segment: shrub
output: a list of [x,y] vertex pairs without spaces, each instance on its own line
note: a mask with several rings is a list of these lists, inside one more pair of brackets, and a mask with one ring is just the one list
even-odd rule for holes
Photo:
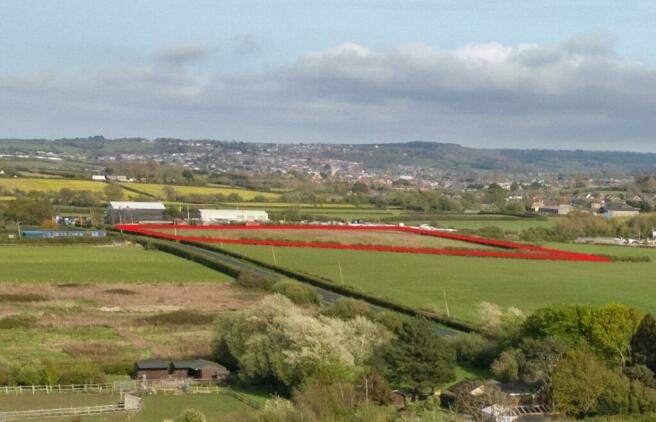
[[384,326],[393,332],[397,332],[402,326],[406,318],[400,314],[395,312],[383,311],[376,314],[374,318],[374,321]]
[[247,288],[254,288],[263,290],[270,291],[275,284],[281,280],[276,277],[265,274],[246,271],[240,273],[236,280],[236,282],[239,286]]
[[281,294],[289,298],[293,303],[301,305],[315,303],[319,303],[319,297],[314,287],[290,280],[283,280],[274,284],[272,288],[273,292]]
[[30,365],[28,366],[24,366],[20,368],[15,371],[15,382],[19,385],[38,385],[42,383],[42,378],[40,373],[34,365]]
[[369,317],[371,313],[369,305],[365,302],[360,300],[349,298],[345,298],[339,297],[334,304],[328,307],[322,312],[324,315],[331,316],[343,319],[351,319],[360,316]]
[[497,344],[493,341],[479,334],[473,333],[463,333],[449,339],[449,342],[455,349],[458,362],[486,368],[489,366],[496,356],[497,352]]
[[98,367],[85,365],[80,365],[78,366],[74,366],[61,373],[59,381],[60,384],[87,384],[104,383],[108,380],[106,376]]
[[176,420],[176,422],[206,422],[207,420],[204,414],[198,410],[194,409],[186,409]]
[[158,326],[185,325],[206,325],[212,323],[215,316],[186,310],[180,310],[171,312],[158,314],[147,317],[141,318],[141,321],[149,324]]
[[102,370],[105,374],[112,375],[132,375],[134,368],[132,363],[122,362],[117,362],[115,363],[108,363],[102,365]]

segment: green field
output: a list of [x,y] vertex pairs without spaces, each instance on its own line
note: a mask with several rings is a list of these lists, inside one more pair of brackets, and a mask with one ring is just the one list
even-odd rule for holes
[[169,185],[150,183],[122,183],[121,185],[127,188],[142,192],[152,196],[161,197],[165,197],[164,187],[168,186],[174,189],[178,194],[187,195],[193,194],[202,195],[216,195],[220,194],[224,195],[237,194],[244,200],[250,200],[257,196],[262,196],[274,200],[280,197],[278,193],[264,192],[242,189],[226,187],[211,187],[195,186]]
[[199,410],[206,416],[208,421],[217,422],[221,421],[224,416],[229,415],[233,415],[245,412],[251,411],[252,409],[237,399],[226,395],[208,394],[206,395],[184,395],[180,396],[160,395],[146,397],[143,402],[144,408],[131,419],[131,421],[140,422],[162,421],[166,419],[174,419],[182,413],[185,409],[192,408]]
[[166,253],[144,249],[138,246],[90,246],[86,245],[74,246],[57,245],[39,246],[9,245],[0,247],[0,282],[96,283],[110,282],[137,282],[148,283],[171,282],[221,282],[230,281],[229,277],[202,266]]
[[[606,263],[551,261],[440,256],[361,251],[349,251],[275,247],[275,253],[278,265],[340,281],[339,266],[341,265],[345,283],[380,297],[386,297],[414,307],[437,306],[440,310],[445,310],[444,297],[445,290],[451,315],[469,321],[477,321],[476,305],[483,301],[492,302],[505,307],[512,306],[528,311],[550,304],[563,303],[575,303],[599,305],[609,303],[626,303],[651,312],[656,310],[656,249],[628,249],[609,246],[547,245],[581,251],[614,255],[651,256],[655,263]],[[269,263],[273,262],[271,247],[239,245],[225,245],[229,249]]]
[[[204,413],[208,421],[217,422],[227,415],[235,415],[254,410],[230,395],[211,393],[212,394],[162,395],[148,396],[143,399],[143,409],[136,413],[117,412],[104,415],[84,417],[80,420],[87,422],[120,422],[124,421],[147,422],[173,420],[179,416],[185,409],[194,408]],[[15,395],[0,395],[0,410],[7,411],[92,406],[96,405],[115,404],[120,401],[119,395],[87,393],[53,393],[33,395],[29,394]],[[248,395],[258,401],[264,401],[263,397]]]
[[0,411],[16,411],[61,408],[117,404],[122,399],[118,394],[90,393],[55,393],[33,395],[27,392],[22,394],[0,394]]
[[56,192],[64,188],[75,190],[88,190],[96,192],[102,192],[107,183],[88,180],[66,179],[18,178],[0,178],[0,187],[12,192],[18,189],[27,192],[31,191],[52,192]]

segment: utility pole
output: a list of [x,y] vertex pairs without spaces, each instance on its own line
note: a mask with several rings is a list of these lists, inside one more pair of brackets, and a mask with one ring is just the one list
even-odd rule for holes
[[275,251],[273,246],[271,246],[271,250],[273,258],[274,265],[277,265],[277,261]]
[[190,224],[190,216],[189,205],[188,203],[186,204],[187,210],[187,224]]
[[17,230],[18,238],[21,239],[22,237],[20,229],[20,223],[18,219],[16,220]]

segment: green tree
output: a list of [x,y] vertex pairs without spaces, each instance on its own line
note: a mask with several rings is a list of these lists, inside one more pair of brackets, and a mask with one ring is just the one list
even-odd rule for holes
[[404,322],[395,339],[380,349],[378,359],[380,370],[392,384],[400,386],[411,386],[416,395],[421,388],[433,388],[438,385],[453,380],[455,376],[455,366],[456,358],[454,349],[433,330],[431,323],[423,319],[415,319]]
[[115,183],[108,183],[103,189],[105,195],[108,201],[121,201],[124,197],[124,192],[122,188],[119,184]]
[[654,372],[656,372],[656,321],[651,314],[647,314],[642,320],[631,340],[631,357],[634,364],[639,364],[644,365]]
[[9,202],[5,210],[5,217],[11,221],[17,221],[23,224],[31,224],[36,225],[51,219],[54,215],[54,210],[49,200],[43,199],[18,198]]
[[587,353],[579,351],[569,352],[560,362],[553,375],[553,397],[557,406],[557,410],[572,416],[582,417],[595,415],[598,408],[598,401],[604,390],[604,374],[608,371],[595,357]]

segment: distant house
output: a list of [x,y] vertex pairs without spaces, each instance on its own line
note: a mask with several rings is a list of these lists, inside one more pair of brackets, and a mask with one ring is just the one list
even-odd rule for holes
[[92,180],[95,181],[100,181],[105,182],[107,179],[105,175],[92,175]]
[[214,380],[217,382],[224,382],[230,373],[230,371],[218,363],[203,359],[195,359],[191,360],[144,360],[136,362],[134,368],[134,378],[145,381],[156,380],[178,380],[193,379]]
[[105,219],[107,224],[122,224],[145,223],[171,223],[172,219],[167,215],[165,205],[161,202],[142,202],[120,201],[113,201],[109,203]]
[[244,210],[222,209],[200,209],[199,211],[202,224],[241,223],[264,222],[270,221],[267,212],[262,210]]
[[637,216],[639,213],[639,209],[626,205],[609,205],[603,209],[603,214],[605,218],[624,218]]
[[572,211],[573,207],[570,205],[564,204],[556,206],[542,206],[538,208],[537,212],[544,215],[567,215]]

